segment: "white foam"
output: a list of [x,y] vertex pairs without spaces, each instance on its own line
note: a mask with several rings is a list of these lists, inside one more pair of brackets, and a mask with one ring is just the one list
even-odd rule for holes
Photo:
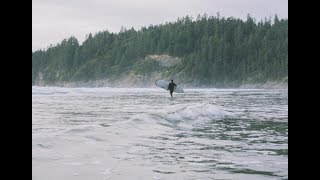
[[228,116],[228,112],[225,111],[220,108],[219,106],[210,104],[197,104],[195,105],[189,106],[171,114],[170,114],[168,118],[171,119],[182,120],[187,119],[192,120],[196,120],[200,118],[223,118],[226,116]]
[[75,94],[80,94],[78,95],[84,94],[88,94],[106,93],[104,94],[111,93],[133,93],[160,92],[166,92],[162,90],[164,89],[154,88],[112,88],[108,87],[94,88],[87,88],[83,87],[79,88],[72,88],[58,87],[46,86],[48,87],[32,86],[32,95],[56,95]]

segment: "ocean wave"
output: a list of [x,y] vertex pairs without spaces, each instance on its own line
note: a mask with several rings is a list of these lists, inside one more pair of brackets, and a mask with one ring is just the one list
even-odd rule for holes
[[36,86],[32,86],[32,95],[54,95],[73,94],[86,94],[95,93],[93,94],[102,93],[136,93],[157,92],[161,92],[163,93],[166,92],[161,89],[155,88],[114,88],[108,87],[92,88],[80,87],[76,88],[56,87],[49,86],[45,87]]
[[210,104],[204,103],[206,104],[199,104],[188,106],[184,108],[172,113],[168,115],[167,119],[172,120],[197,120],[201,118],[202,119],[221,119],[225,118],[230,115],[228,111],[222,110],[220,106]]

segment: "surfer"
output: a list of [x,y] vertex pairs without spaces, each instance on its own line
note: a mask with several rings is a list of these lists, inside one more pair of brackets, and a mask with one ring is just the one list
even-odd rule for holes
[[175,83],[174,84],[172,79],[171,82],[169,85],[167,90],[170,90],[170,94],[172,98],[173,96],[172,95],[174,88],[174,86],[177,86]]

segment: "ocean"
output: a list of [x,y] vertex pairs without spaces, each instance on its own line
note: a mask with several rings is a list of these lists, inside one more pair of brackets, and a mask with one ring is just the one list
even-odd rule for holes
[[43,87],[32,86],[32,180],[39,180],[138,180],[146,180],[155,179],[159,180],[230,179],[250,180],[263,179],[288,179],[288,89],[185,89],[185,93],[174,93],[171,99],[169,92],[163,89],[157,88],[79,88]]

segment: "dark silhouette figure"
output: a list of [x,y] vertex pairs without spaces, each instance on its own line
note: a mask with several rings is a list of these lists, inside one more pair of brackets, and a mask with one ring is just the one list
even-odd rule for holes
[[177,86],[175,83],[174,84],[172,79],[171,82],[169,85],[167,90],[170,90],[170,94],[172,98],[173,97],[172,92],[173,94],[174,86]]

